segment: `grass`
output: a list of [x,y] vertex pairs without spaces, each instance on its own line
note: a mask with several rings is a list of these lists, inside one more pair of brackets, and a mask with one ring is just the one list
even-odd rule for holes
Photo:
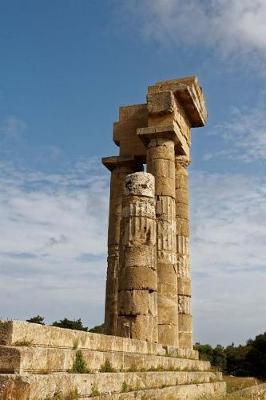
[[228,376],[224,375],[223,378],[226,381],[227,385],[227,392],[230,393],[240,390],[256,385],[260,383],[256,378],[248,377],[240,377]]
[[100,393],[96,384],[93,384],[91,388],[91,397],[101,396],[100,395]]
[[104,363],[105,364],[102,364],[100,368],[100,372],[106,373],[115,372],[117,371],[112,367],[111,363],[107,358]]
[[75,339],[73,342],[73,350],[77,350],[79,345],[79,339]]
[[64,395],[61,393],[56,393],[52,396],[54,397],[48,397],[44,400],[78,400],[79,398],[79,394],[77,389],[71,390],[68,394]]
[[128,392],[132,390],[130,386],[124,381],[122,385],[121,392],[121,393],[125,393]]
[[13,344],[16,346],[19,346],[24,347],[22,346],[29,347],[32,345],[32,341],[26,340],[27,339],[23,339],[19,341],[17,341]]

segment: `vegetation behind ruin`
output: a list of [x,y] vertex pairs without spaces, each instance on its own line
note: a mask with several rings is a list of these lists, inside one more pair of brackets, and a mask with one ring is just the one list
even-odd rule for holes
[[226,347],[219,345],[213,347],[208,344],[204,344],[196,343],[195,348],[199,351],[201,359],[210,361],[212,365],[216,367],[221,371],[226,374],[237,376],[254,376],[262,379],[266,379],[266,332],[255,337],[255,339],[249,339],[245,345],[241,345],[235,346],[234,343]]

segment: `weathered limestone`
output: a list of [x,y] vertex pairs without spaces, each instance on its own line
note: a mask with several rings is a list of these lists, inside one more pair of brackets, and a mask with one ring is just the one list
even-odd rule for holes
[[188,173],[187,168],[190,162],[187,156],[176,156],[175,161],[175,165],[176,169],[175,173],[176,207],[176,244],[178,284],[178,316],[179,338],[179,346],[182,348],[193,348],[192,335],[192,323],[191,300],[191,276],[189,260],[189,200]]
[[29,373],[42,373],[67,372],[72,368],[77,352],[81,352],[86,363],[92,372],[96,372],[100,370],[102,366],[108,360],[116,371],[127,371],[133,369],[140,371],[161,369],[162,370],[195,371],[204,372],[209,371],[210,367],[209,362],[185,358],[181,358],[170,356],[163,356],[128,352],[105,350],[94,350],[78,348],[77,349],[69,348],[58,348],[25,346],[0,346],[0,374],[5,373],[18,373],[22,374]]
[[158,332],[159,342],[165,345],[170,345],[178,347],[178,319],[177,296],[176,252],[176,237],[175,214],[175,158],[174,141],[164,137],[163,134],[160,138],[151,139],[147,148],[147,170],[155,176],[156,213],[157,221],[157,265],[158,287]]
[[[104,158],[103,163],[111,172],[108,244],[108,264],[106,290],[105,328],[107,335],[96,334],[16,321],[0,321],[0,400],[36,400],[81,398],[85,400],[169,400],[195,400],[204,395],[224,395],[225,387],[221,373],[212,370],[209,362],[199,360],[199,353],[192,348],[191,284],[189,262],[188,174],[187,169],[191,143],[190,128],[205,125],[207,114],[202,91],[195,76],[176,80],[160,82],[148,88],[147,103],[124,107],[120,107],[119,121],[114,124],[113,138],[119,149],[119,156]],[[141,172],[146,162],[148,173]]]
[[120,245],[118,291],[118,313],[117,334],[121,336],[154,342],[158,341],[157,308],[157,281],[155,251],[156,239],[155,205],[154,192],[154,178],[151,174],[141,172],[127,175],[124,185],[123,206],[120,237]]
[[[152,306],[158,310],[158,341],[164,345],[177,347],[192,350],[191,280],[189,262],[189,245],[188,194],[187,169],[184,165],[185,160],[190,160],[191,134],[191,128],[204,126],[207,119],[207,111],[203,93],[197,78],[195,76],[159,82],[147,88],[147,103],[121,107],[119,111],[119,121],[114,123],[113,137],[114,141],[119,147],[120,158],[129,158],[137,162],[147,164],[147,171],[153,175],[155,179],[156,213],[156,230],[157,234],[156,249],[155,274],[146,275],[150,257],[139,251],[138,259],[142,261],[135,273],[134,284],[148,280],[154,286],[157,277],[158,290],[157,303]],[[117,328],[117,304],[118,292],[117,279],[118,263],[121,270],[125,269],[125,260],[119,256],[119,242],[124,238],[120,231],[121,225],[116,221],[121,219],[121,196],[119,202],[119,216],[114,223],[109,224],[109,232],[116,232],[116,240],[109,242],[109,256],[106,297],[106,332],[124,336],[129,336],[129,316],[125,320],[125,329]],[[148,326],[146,313],[151,304],[141,294],[136,292],[129,292],[123,289],[120,302],[123,306],[121,310],[121,318],[123,313],[132,313],[136,303],[142,304],[142,309],[138,311],[136,319],[143,328]],[[126,274],[126,284],[130,286],[132,279],[131,274]],[[153,340],[151,336],[143,334],[142,339]],[[138,250],[134,249],[134,258]],[[128,253],[127,258],[133,258]]]
[[144,170],[142,164],[129,157],[107,157],[102,160],[104,165],[111,171],[110,189],[109,212],[108,243],[108,262],[106,286],[105,320],[105,333],[112,335],[116,334],[117,328],[117,307],[118,285],[119,252],[120,234],[120,227],[122,211],[122,194],[125,177],[132,172]]
[[94,351],[106,351],[144,354],[157,355],[162,355],[166,356],[168,353],[172,357],[180,357],[198,360],[199,356],[197,351],[188,349],[179,349],[168,347],[164,347],[158,343],[150,342],[127,338],[93,333],[60,328],[51,326],[45,326],[19,321],[0,321],[0,346],[13,346],[17,347],[21,344],[25,343],[32,347],[58,348],[71,349],[75,347],[79,349],[86,349]]
[[116,399],[122,400],[137,399],[141,400],[148,396],[148,399],[157,400],[161,399],[168,400],[171,394],[171,399],[184,400],[198,399],[200,396],[208,394],[224,394],[225,388],[225,384],[219,377],[212,374],[184,373],[169,371],[167,372],[146,372],[124,373],[80,374],[66,374],[28,375],[22,375],[18,376],[14,375],[0,375],[0,400],[44,400],[58,397],[59,395],[65,398],[71,398],[70,394],[76,389],[79,398],[87,400],[91,399],[98,400],[105,399],[111,400]]
[[[224,394],[225,387],[221,373],[212,371],[209,362],[197,360],[198,352],[191,350],[180,350],[169,347],[164,348],[160,345],[155,343],[133,339],[96,334],[16,321],[0,321],[0,400],[46,400],[50,398],[62,397],[71,398],[70,393],[78,394],[78,398],[87,399],[123,400],[136,399],[142,400],[146,396],[154,400],[168,399],[167,395],[176,400],[185,399],[190,400],[206,394]],[[73,373],[72,369],[78,353],[81,354],[86,366],[90,369],[90,373]],[[112,373],[104,372],[106,364],[113,369]]]

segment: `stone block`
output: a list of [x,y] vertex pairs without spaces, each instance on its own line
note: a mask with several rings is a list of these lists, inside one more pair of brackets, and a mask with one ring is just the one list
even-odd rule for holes
[[179,278],[178,276],[178,295],[189,296],[191,296],[192,287],[191,282],[191,278],[189,277],[184,276],[180,276]]
[[158,337],[159,343],[161,343],[163,345],[168,345],[170,344],[174,346],[178,347],[178,336],[177,331],[178,333],[178,329],[177,325],[162,325],[158,324]]
[[189,208],[187,206],[180,203],[176,208],[176,216],[177,218],[181,218],[187,220],[189,220]]
[[[147,153],[147,164],[148,164],[155,160],[168,160],[173,162],[174,158],[172,148],[171,140],[167,140],[162,138],[157,137],[156,139],[156,137],[152,139],[152,142],[150,146],[149,144],[149,150]],[[156,151],[153,149],[156,148]]]
[[123,269],[119,272],[120,276],[119,281],[119,291],[126,290],[140,290],[144,289],[149,290],[153,290],[153,291],[157,290],[157,275],[155,270],[151,268],[145,267],[128,267]]
[[180,255],[185,255],[189,256],[189,241],[188,237],[179,235],[177,237],[177,243],[176,241],[177,247],[177,253]]
[[172,304],[168,298],[168,302],[162,300],[161,296],[159,297],[160,301],[158,301],[158,311],[159,309],[158,317],[158,321],[159,325],[174,325],[172,324],[178,325],[178,315],[176,303],[172,302]]
[[[191,373],[175,372],[151,372],[143,373],[140,372],[136,373],[118,373],[114,374],[110,373],[100,374],[62,374],[42,375],[20,376],[4,375],[0,377],[0,400],[43,400],[48,398],[52,398],[59,394],[62,396],[68,396],[74,388],[78,388],[79,396],[86,399],[93,397],[93,388],[97,388],[99,394],[97,399],[143,399],[144,395],[155,400],[161,399],[165,400],[169,398],[170,394],[175,396],[174,399],[178,399],[182,398],[182,400],[195,399],[199,396],[207,394],[224,394],[225,390],[225,384],[220,380],[219,376],[213,373],[204,374],[189,372]],[[124,382],[130,390],[126,393],[121,393]],[[210,379],[217,381],[210,384]],[[197,384],[193,383],[197,380]]]
[[184,236],[189,237],[190,233],[189,221],[185,219],[176,217],[176,234],[180,236]]
[[[137,370],[142,370],[157,369],[160,367],[164,370],[171,370],[175,369],[181,371],[191,370],[198,371],[206,371],[210,369],[210,364],[205,361],[199,361],[197,352],[191,349],[187,349],[167,348],[167,353],[170,357],[137,353],[130,353],[115,351],[100,351],[84,349],[71,349],[23,346],[17,347],[12,347],[0,346],[0,373],[13,373],[20,374],[65,372],[71,369],[75,360],[77,351],[81,351],[86,364],[92,372],[98,372],[108,359],[115,371],[132,369]],[[186,357],[194,359],[179,358],[177,357]]]
[[136,134],[136,130],[142,127],[146,127],[148,123],[148,113],[146,104],[139,104],[137,105],[120,107],[119,114],[119,122],[114,123],[113,132],[113,139],[116,144],[120,147],[120,156],[137,156],[142,159],[143,162],[145,162],[146,154],[146,150],[144,144]]
[[179,189],[175,191],[176,197],[176,201],[177,207],[181,204],[183,204],[187,206],[188,208],[189,201],[189,197],[188,190],[186,189]]
[[155,179],[162,178],[169,178],[172,180],[176,179],[175,178],[175,165],[173,160],[165,159],[154,159],[156,160],[151,160],[149,164],[149,170],[151,170],[153,174],[158,178]]
[[158,263],[157,266],[157,270],[158,276],[160,279],[160,284],[166,284],[173,285],[175,288],[176,286],[176,280],[177,278],[176,267],[174,264],[170,264]]
[[179,335],[179,343],[180,347],[185,348],[192,348],[193,346],[193,344],[192,333],[186,332],[181,332],[180,330],[178,337]]
[[178,313],[180,314],[184,314],[191,315],[191,298],[190,296],[180,295],[179,293],[178,298]]
[[175,99],[173,93],[170,91],[160,91],[162,92],[152,93],[148,93],[147,98],[147,105],[149,116],[150,118],[150,114],[158,114],[162,115],[167,114],[172,114],[174,111],[174,103]]
[[175,182],[176,190],[177,191],[183,189],[187,190],[188,188],[188,180],[187,171],[185,175],[184,173],[179,171],[176,168],[175,172],[176,184]]
[[182,332],[191,333],[192,331],[192,316],[188,314],[183,314],[179,315],[179,331]]
[[145,290],[128,290],[126,291],[122,291],[119,297],[119,304],[118,306],[120,314],[121,315],[129,316],[140,315],[144,314],[145,315],[157,316],[157,296],[156,292],[152,292]]
[[167,91],[171,90],[175,95],[178,101],[181,105],[184,110],[187,117],[192,127],[204,126],[207,120],[207,111],[206,104],[203,92],[201,87],[196,76],[192,76],[190,77],[186,77],[184,78],[158,82],[154,85],[148,87],[148,95],[163,91]]
[[137,120],[141,119],[144,123],[148,115],[147,106],[146,102],[142,104],[137,104],[124,106],[120,106],[119,109],[119,119],[120,121]]
[[123,316],[119,314],[118,316],[117,331],[118,336],[120,336],[135,339],[140,339],[145,341],[154,342],[158,342],[157,327],[157,322],[154,317],[155,316],[149,315],[141,315],[127,316]]
[[136,340],[114,336],[91,333],[41,325],[18,321],[0,321],[0,345],[13,346],[18,343],[25,342],[33,346],[67,348],[71,349],[78,343],[79,348],[83,349],[109,351],[117,351],[134,352],[146,354],[152,354],[165,353],[161,345],[154,343],[149,343],[145,341]]
[[143,245],[141,246],[129,247],[125,247],[124,252],[126,253],[126,257],[124,257],[123,269],[125,269],[129,267],[141,267],[148,268],[148,270],[153,269],[155,269],[156,264],[155,261],[156,254],[155,253],[155,248],[153,249],[148,245]]

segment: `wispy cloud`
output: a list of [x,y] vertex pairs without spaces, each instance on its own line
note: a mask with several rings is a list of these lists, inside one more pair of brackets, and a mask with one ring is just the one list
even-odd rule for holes
[[191,243],[194,296],[195,338],[205,342],[227,344],[231,342],[243,342],[247,339],[265,330],[266,305],[265,300],[266,268],[266,254],[265,250],[266,236],[266,179],[253,176],[224,174],[193,173],[191,184],[192,191],[191,198],[192,243]]
[[222,123],[214,129],[212,135],[219,135],[223,140],[222,150],[206,153],[204,156],[204,160],[209,160],[215,158],[232,159],[236,161],[242,161],[247,163],[266,159],[266,114],[265,107],[258,106],[257,108],[245,109],[241,109],[235,108],[231,113],[228,120],[224,123]]
[[[69,166],[64,174],[44,174],[43,172],[16,168],[13,164],[2,163],[0,170],[0,221],[0,271],[1,275],[0,290],[1,317],[25,318],[37,313],[46,316],[50,321],[66,316],[70,318],[81,317],[89,326],[103,321],[106,262],[106,246],[108,207],[108,178],[95,159]],[[224,343],[243,341],[248,337],[257,334],[265,323],[266,307],[263,299],[266,281],[266,255],[265,251],[266,233],[266,178],[247,177],[243,175],[228,175],[193,172],[191,176],[191,203],[192,238],[191,243],[195,324],[195,339],[205,342],[216,341]]]
[[[1,294],[0,299],[2,316],[24,318],[35,313],[43,313],[51,319],[62,317],[68,312],[74,317],[82,316],[87,321],[102,320],[98,310],[104,302],[104,280],[106,264],[106,221],[108,196],[106,176],[100,170],[96,171],[94,158],[87,163],[79,162],[64,174],[46,174],[39,171],[23,170],[6,163],[1,163],[0,182],[1,187],[0,200],[1,236],[0,247]],[[18,306],[18,298],[24,306]],[[83,254],[88,254],[85,263]]]
[[[120,12],[120,16],[127,19],[128,23],[135,27],[147,38],[165,44],[169,43],[173,44],[188,43],[193,46],[206,46],[218,51],[223,55],[237,58],[240,55],[252,54],[261,58],[265,61],[266,39],[266,27],[265,23],[266,15],[266,4],[265,0],[214,0],[207,1],[203,0],[190,0],[186,1],[178,0],[130,0],[126,2],[118,1]],[[256,62],[253,57],[252,62]]]
[[11,139],[18,139],[20,138],[27,127],[27,124],[21,119],[13,115],[6,118],[0,125],[0,137],[3,136],[1,137],[13,140]]

